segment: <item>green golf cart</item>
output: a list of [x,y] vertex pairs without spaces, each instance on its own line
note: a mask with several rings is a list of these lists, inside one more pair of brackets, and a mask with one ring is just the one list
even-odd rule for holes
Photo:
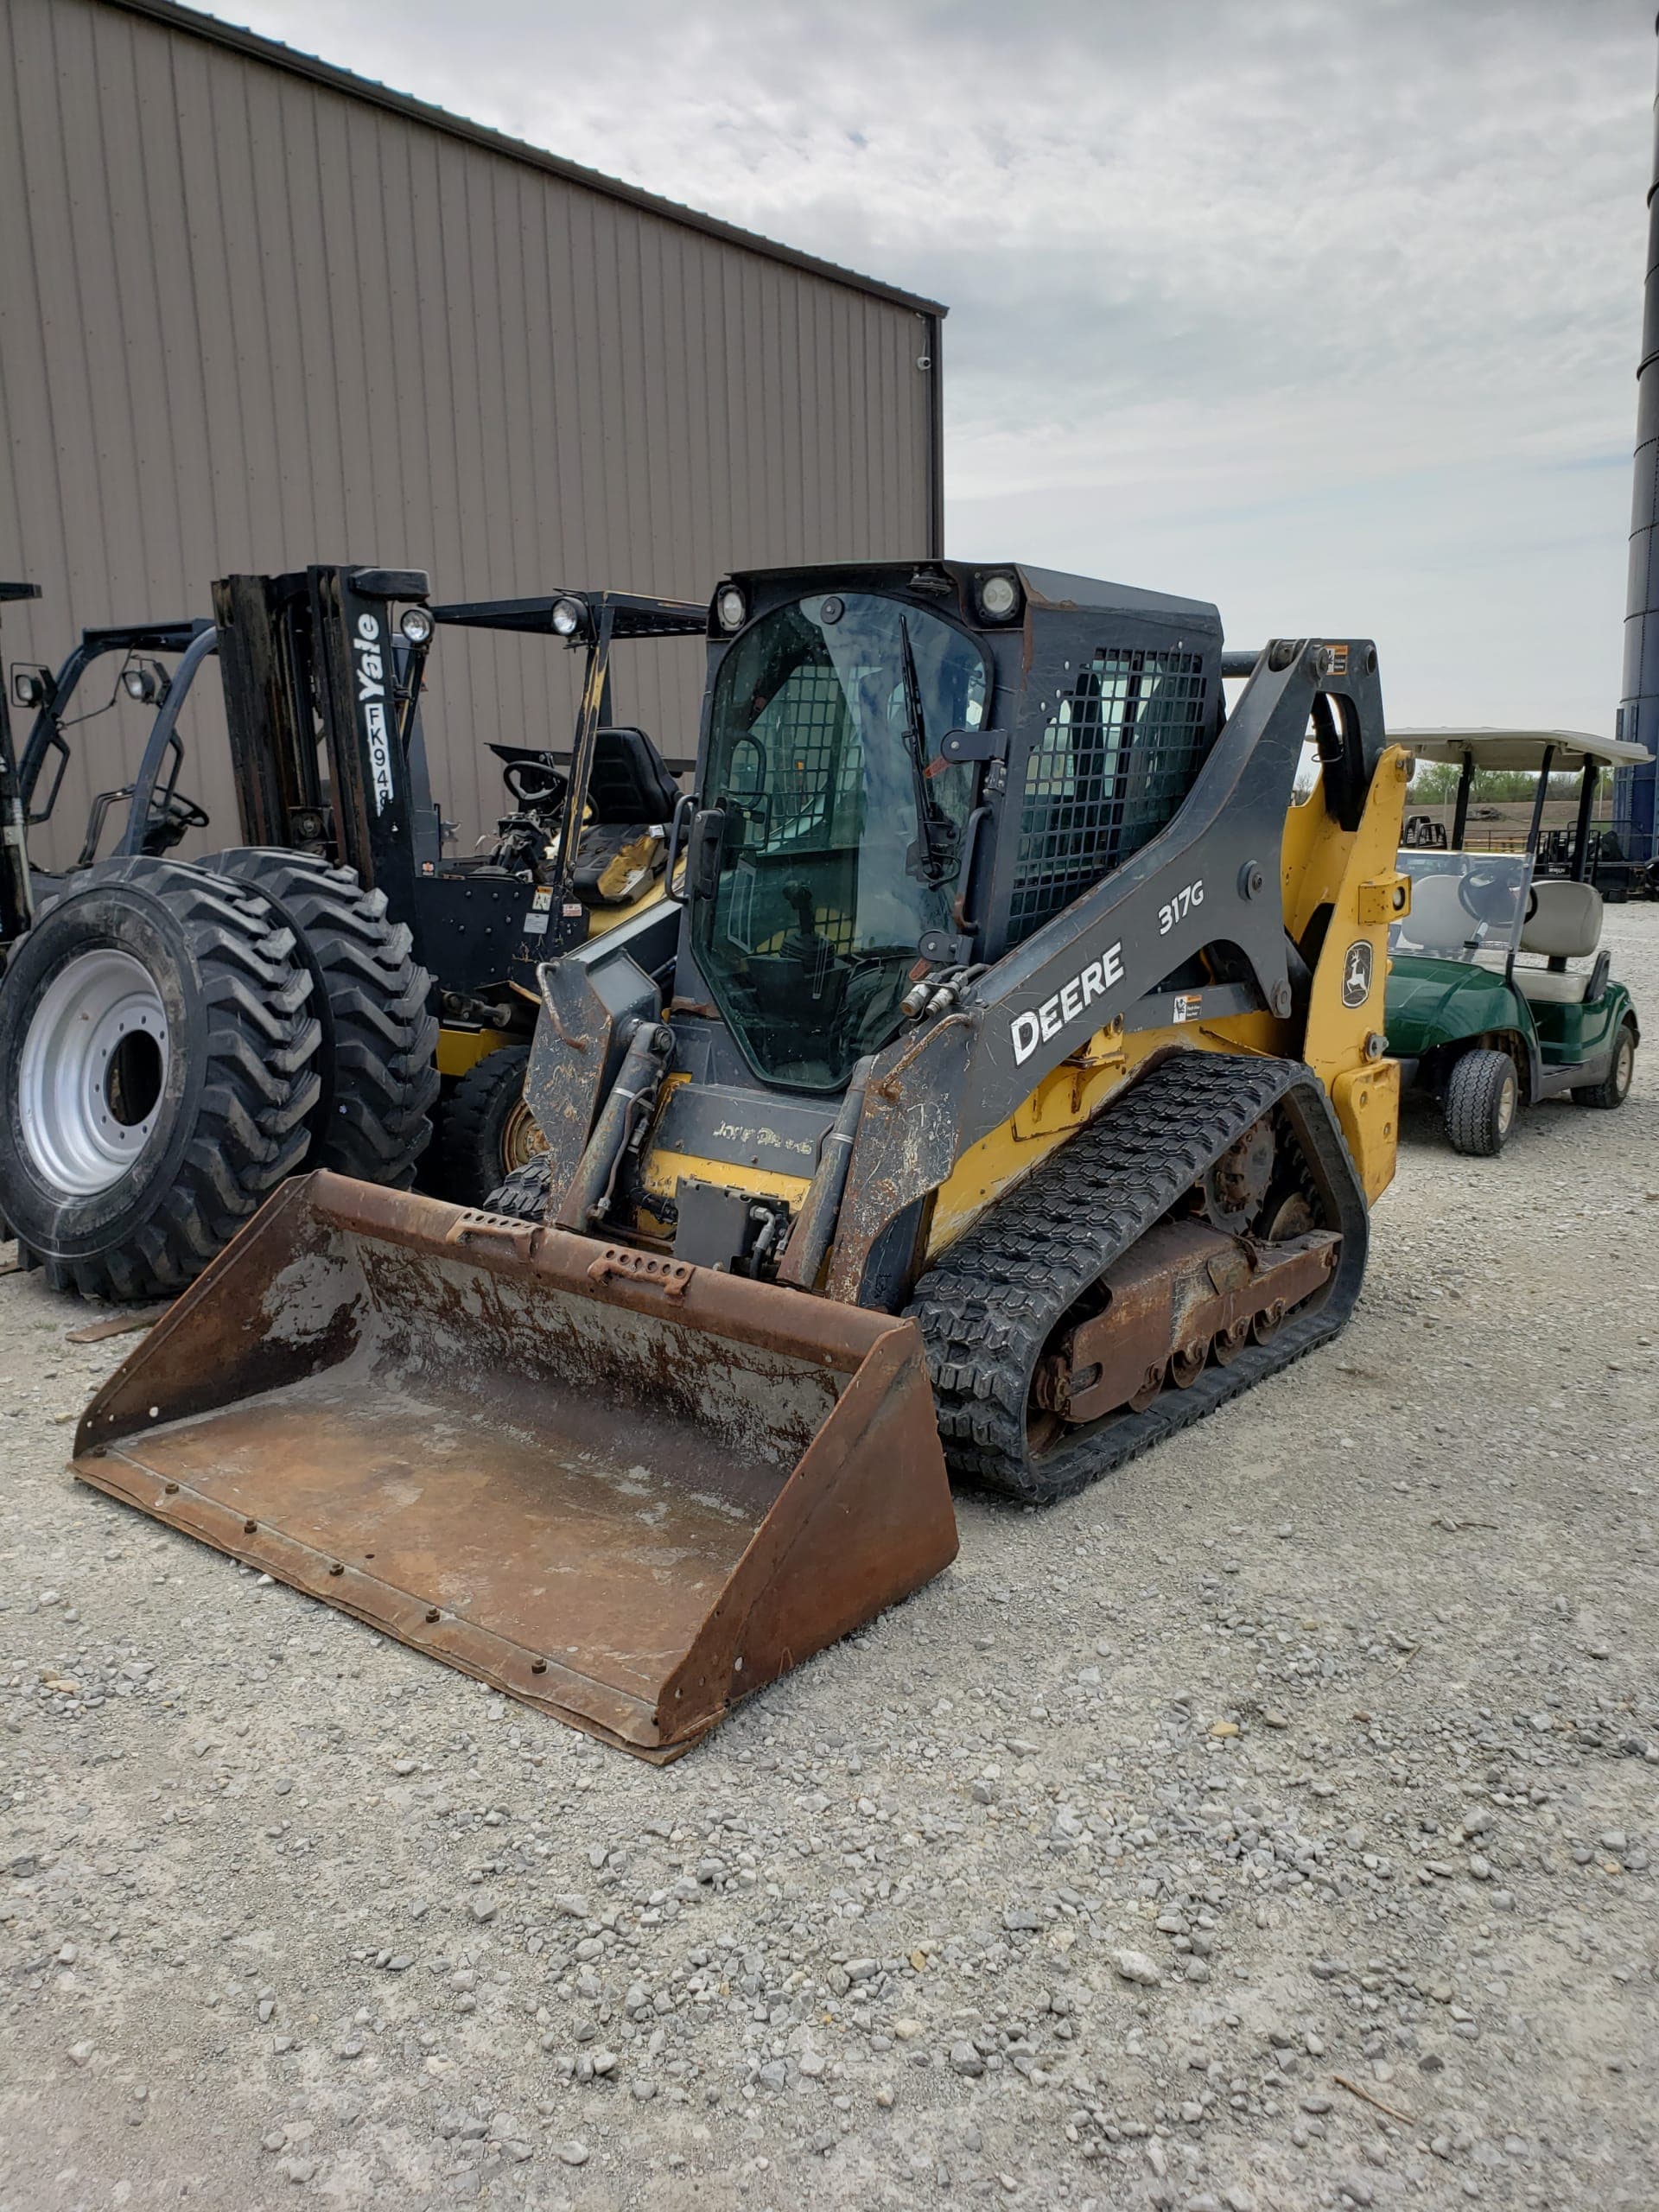
[[[1391,731],[1422,760],[1456,762],[1461,772],[1446,849],[1402,849],[1397,864],[1412,880],[1411,911],[1392,927],[1386,1006],[1387,1050],[1401,1063],[1402,1081],[1440,1097],[1449,1141],[1463,1154],[1491,1157],[1502,1150],[1522,1105],[1567,1094],[1580,1104],[1611,1109],[1622,1103],[1630,1088],[1640,1031],[1627,988],[1611,978],[1609,954],[1600,947],[1603,898],[1586,879],[1596,787],[1603,771],[1647,759],[1640,747],[1571,732],[1474,730]],[[1469,849],[1470,801],[1477,773],[1488,770],[1524,770],[1538,778],[1528,828],[1512,852]],[[1540,847],[1551,772],[1580,774],[1574,823],[1550,840],[1554,860],[1540,862]]]

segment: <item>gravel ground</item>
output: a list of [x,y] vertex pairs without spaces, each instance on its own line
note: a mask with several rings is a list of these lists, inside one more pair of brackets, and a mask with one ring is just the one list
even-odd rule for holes
[[1457,1160],[1428,1110],[1413,1113],[1357,1319],[1340,1343],[1066,1509],[1033,1516],[963,1501],[961,1563],[920,1597],[753,1702],[683,1764],[657,1771],[598,1747],[73,1484],[62,1465],[75,1413],[124,1344],[68,1344],[89,1313],[17,1275],[0,1282],[8,1378],[0,1586],[0,2209],[122,2206],[472,2202],[493,2208],[995,2204],[1201,2212],[1393,2203],[1651,2207],[1658,2197],[1654,1868],[1659,1726],[1653,1545],[1659,1169],[1659,910],[1610,909],[1608,939],[1656,1034],[1622,1115],[1540,1109],[1498,1163]]

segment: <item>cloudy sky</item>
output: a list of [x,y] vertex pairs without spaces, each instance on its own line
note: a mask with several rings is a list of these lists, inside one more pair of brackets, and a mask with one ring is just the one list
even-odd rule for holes
[[1216,599],[1237,644],[1275,632],[1376,635],[1395,723],[1539,721],[1611,732],[1618,691],[1655,61],[1652,0],[612,0],[592,10],[522,0],[233,0],[218,13],[632,182],[945,302],[948,550],[969,557],[1014,557]]

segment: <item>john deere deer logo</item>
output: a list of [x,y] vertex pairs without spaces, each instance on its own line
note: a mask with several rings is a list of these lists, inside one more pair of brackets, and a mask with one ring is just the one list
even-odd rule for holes
[[1370,994],[1373,971],[1373,949],[1369,940],[1358,940],[1351,944],[1345,955],[1342,995],[1344,1006],[1351,1010],[1363,1005]]

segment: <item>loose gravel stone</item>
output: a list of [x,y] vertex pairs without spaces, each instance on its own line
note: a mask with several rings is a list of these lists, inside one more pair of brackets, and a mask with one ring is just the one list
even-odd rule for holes
[[[0,1545],[0,2201],[39,2212],[166,2196],[252,2207],[308,2188],[328,2203],[712,2205],[848,2212],[884,2202],[1195,2212],[1479,2202],[1512,2212],[1652,2199],[1643,2088],[1659,2065],[1650,1960],[1659,1601],[1652,1452],[1659,1210],[1639,1161],[1659,1156],[1659,1087],[1644,1052],[1621,1114],[1529,1109],[1497,1164],[1452,1155],[1431,1110],[1408,1101],[1400,1178],[1375,1218],[1366,1294],[1344,1337],[1079,1499],[1031,1515],[963,1493],[957,1568],[745,1706],[683,1761],[641,1766],[73,1483],[52,1414],[90,1394],[124,1347],[63,1345],[81,1309],[27,1274],[0,1277],[9,1378]],[[1615,970],[1659,1007],[1659,907],[1608,908]]]

